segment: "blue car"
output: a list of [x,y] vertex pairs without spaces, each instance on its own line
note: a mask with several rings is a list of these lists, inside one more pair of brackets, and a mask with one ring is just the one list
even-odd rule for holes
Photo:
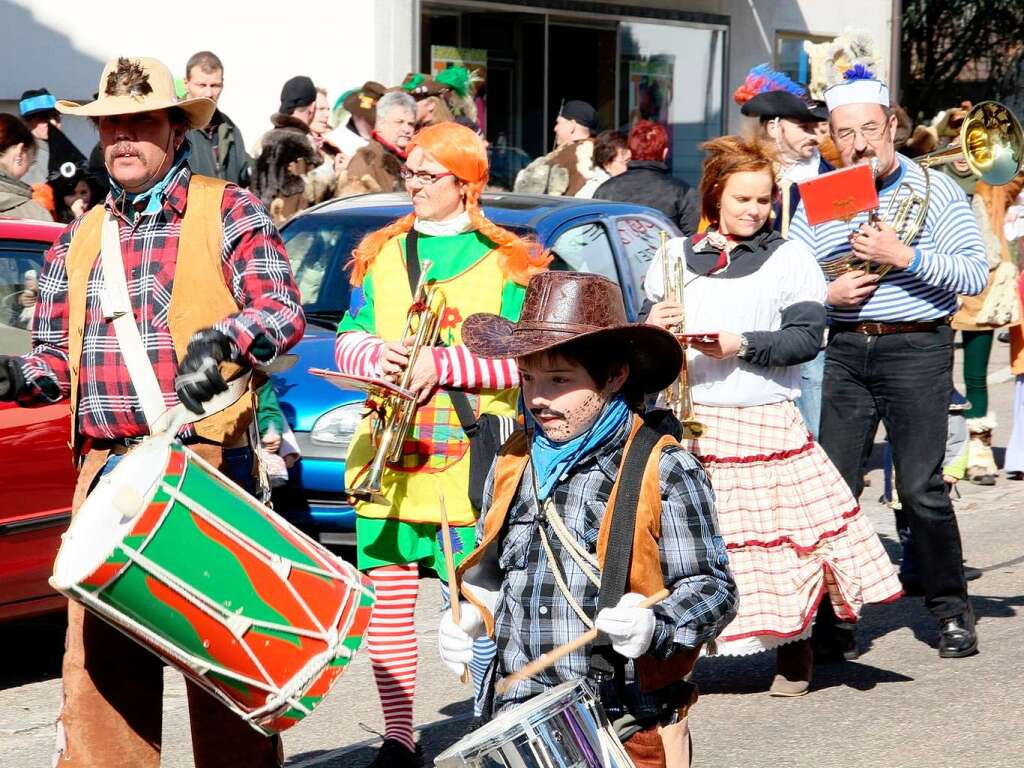
[[[334,346],[337,325],[347,309],[360,298],[350,288],[347,264],[356,245],[363,236],[411,212],[411,202],[406,194],[373,194],[326,202],[293,218],[281,231],[301,293],[307,320],[306,335],[292,351],[300,359],[291,369],[272,377],[284,413],[294,432],[303,457],[291,471],[288,484],[274,491],[275,509],[325,544],[346,545],[354,542],[355,515],[344,494],[344,464],[350,440],[364,412],[364,397],[360,392],[343,390],[308,372],[310,368],[335,369]],[[676,237],[679,230],[660,212],[646,207],[621,203],[507,193],[485,193],[480,199],[487,218],[516,233],[532,236],[555,255],[550,268],[594,272],[610,278],[622,285],[628,315],[634,318],[642,303],[642,280],[660,243],[660,231]]]

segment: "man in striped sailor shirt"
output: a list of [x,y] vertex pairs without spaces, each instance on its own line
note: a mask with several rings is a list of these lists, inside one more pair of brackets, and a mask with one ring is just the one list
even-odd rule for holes
[[[831,281],[828,290],[829,330],[823,387],[820,441],[857,498],[863,489],[863,469],[880,419],[893,450],[899,496],[908,519],[925,592],[925,605],[940,623],[939,656],[946,658],[975,654],[978,643],[963,573],[961,541],[954,512],[941,472],[946,434],[948,401],[952,384],[953,333],[948,320],[957,307],[957,294],[978,295],[986,285],[987,266],[980,233],[963,192],[944,174],[931,172],[928,214],[917,236],[906,246],[889,224],[871,225],[865,213],[848,223],[836,221],[810,227],[803,204],[796,212],[790,228],[790,237],[804,241],[824,264],[852,256],[870,263],[871,270],[852,270]],[[858,66],[841,75],[825,93],[832,136],[846,166],[867,162],[875,166],[881,211],[895,195],[907,195],[904,182],[923,195],[926,183],[925,170],[895,152],[896,117],[890,108],[888,87]],[[815,651],[849,659],[857,656],[852,628],[837,626],[833,617],[819,615]],[[885,264],[892,270],[881,279],[875,272]]]

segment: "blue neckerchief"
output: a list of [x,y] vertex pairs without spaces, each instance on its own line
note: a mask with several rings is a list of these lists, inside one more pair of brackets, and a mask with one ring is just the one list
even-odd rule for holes
[[621,428],[632,415],[623,395],[617,395],[606,406],[593,425],[585,432],[567,441],[559,443],[548,439],[539,424],[534,422],[531,457],[539,501],[543,501],[549,496],[557,482],[582,459],[594,450],[607,442],[608,438]]
[[179,150],[171,167],[162,179],[150,188],[140,193],[127,193],[111,176],[109,180],[112,199],[116,201],[124,197],[125,203],[122,209],[126,216],[134,218],[136,211],[135,205],[141,201],[145,201],[145,208],[141,211],[141,215],[151,215],[160,211],[163,205],[165,191],[175,176],[187,162],[192,152],[187,140]]

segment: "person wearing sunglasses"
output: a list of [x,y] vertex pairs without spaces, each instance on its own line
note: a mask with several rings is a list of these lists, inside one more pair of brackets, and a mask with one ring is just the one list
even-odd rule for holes
[[[927,215],[918,233],[906,244],[888,222],[876,222],[861,212],[849,223],[839,220],[811,227],[802,203],[791,222],[789,237],[804,242],[823,264],[854,255],[856,267],[828,283],[828,329],[819,440],[857,498],[863,489],[865,464],[880,420],[893,450],[902,521],[910,529],[927,607],[940,623],[939,657],[965,657],[977,652],[978,641],[962,566],[962,546],[955,515],[942,474],[952,379],[953,335],[949,318],[957,310],[957,294],[976,295],[985,288],[988,270],[984,247],[976,220],[962,190],[946,174],[931,172],[928,177],[920,166],[896,152],[897,117],[890,105],[889,89],[865,63],[832,72],[825,97],[830,113],[831,134],[845,165],[868,164],[874,168],[881,212],[896,197],[905,198],[908,184],[922,198],[930,187]],[[815,658],[850,659],[858,655],[852,628],[839,625],[823,600],[813,638]],[[884,266],[891,268],[882,278],[877,269]],[[852,54],[843,61],[866,61]]]
[[[543,269],[550,259],[534,246],[485,218],[479,199],[489,177],[485,142],[470,128],[451,122],[423,128],[409,143],[407,161],[399,170],[414,211],[364,238],[354,252],[351,283],[362,288],[363,305],[347,314],[339,325],[335,359],[341,372],[397,382],[411,365],[411,389],[419,402],[410,430],[403,438],[400,461],[386,464],[380,488],[388,503],[360,502],[356,503],[357,566],[375,582],[377,601],[368,631],[368,646],[384,713],[385,739],[372,768],[401,768],[422,764],[422,753],[414,740],[412,709],[416,685],[416,638],[414,618],[419,566],[434,569],[444,582],[447,572],[439,530],[443,496],[456,565],[474,548],[477,512],[469,496],[471,481],[469,441],[458,409],[471,410],[473,420],[484,414],[513,417],[518,374],[514,361],[488,359],[472,355],[462,341],[462,321],[478,311],[496,314],[517,322],[529,277]],[[417,283],[439,290],[447,303],[440,315],[438,344],[421,348],[415,357],[401,340]],[[346,488],[353,488],[364,478],[377,450],[371,435],[372,418],[365,418],[355,434],[346,461]],[[477,713],[481,712],[483,675],[495,653],[492,641],[479,639],[472,668],[477,692]]]

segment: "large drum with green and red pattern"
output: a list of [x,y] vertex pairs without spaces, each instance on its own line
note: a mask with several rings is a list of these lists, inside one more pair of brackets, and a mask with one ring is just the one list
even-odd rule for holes
[[72,521],[55,563],[52,586],[89,609],[178,668],[264,734],[286,730],[311,712],[327,693],[360,647],[374,600],[372,585],[359,572],[269,510],[185,447],[162,438],[151,438],[125,456],[112,471],[102,478]]

